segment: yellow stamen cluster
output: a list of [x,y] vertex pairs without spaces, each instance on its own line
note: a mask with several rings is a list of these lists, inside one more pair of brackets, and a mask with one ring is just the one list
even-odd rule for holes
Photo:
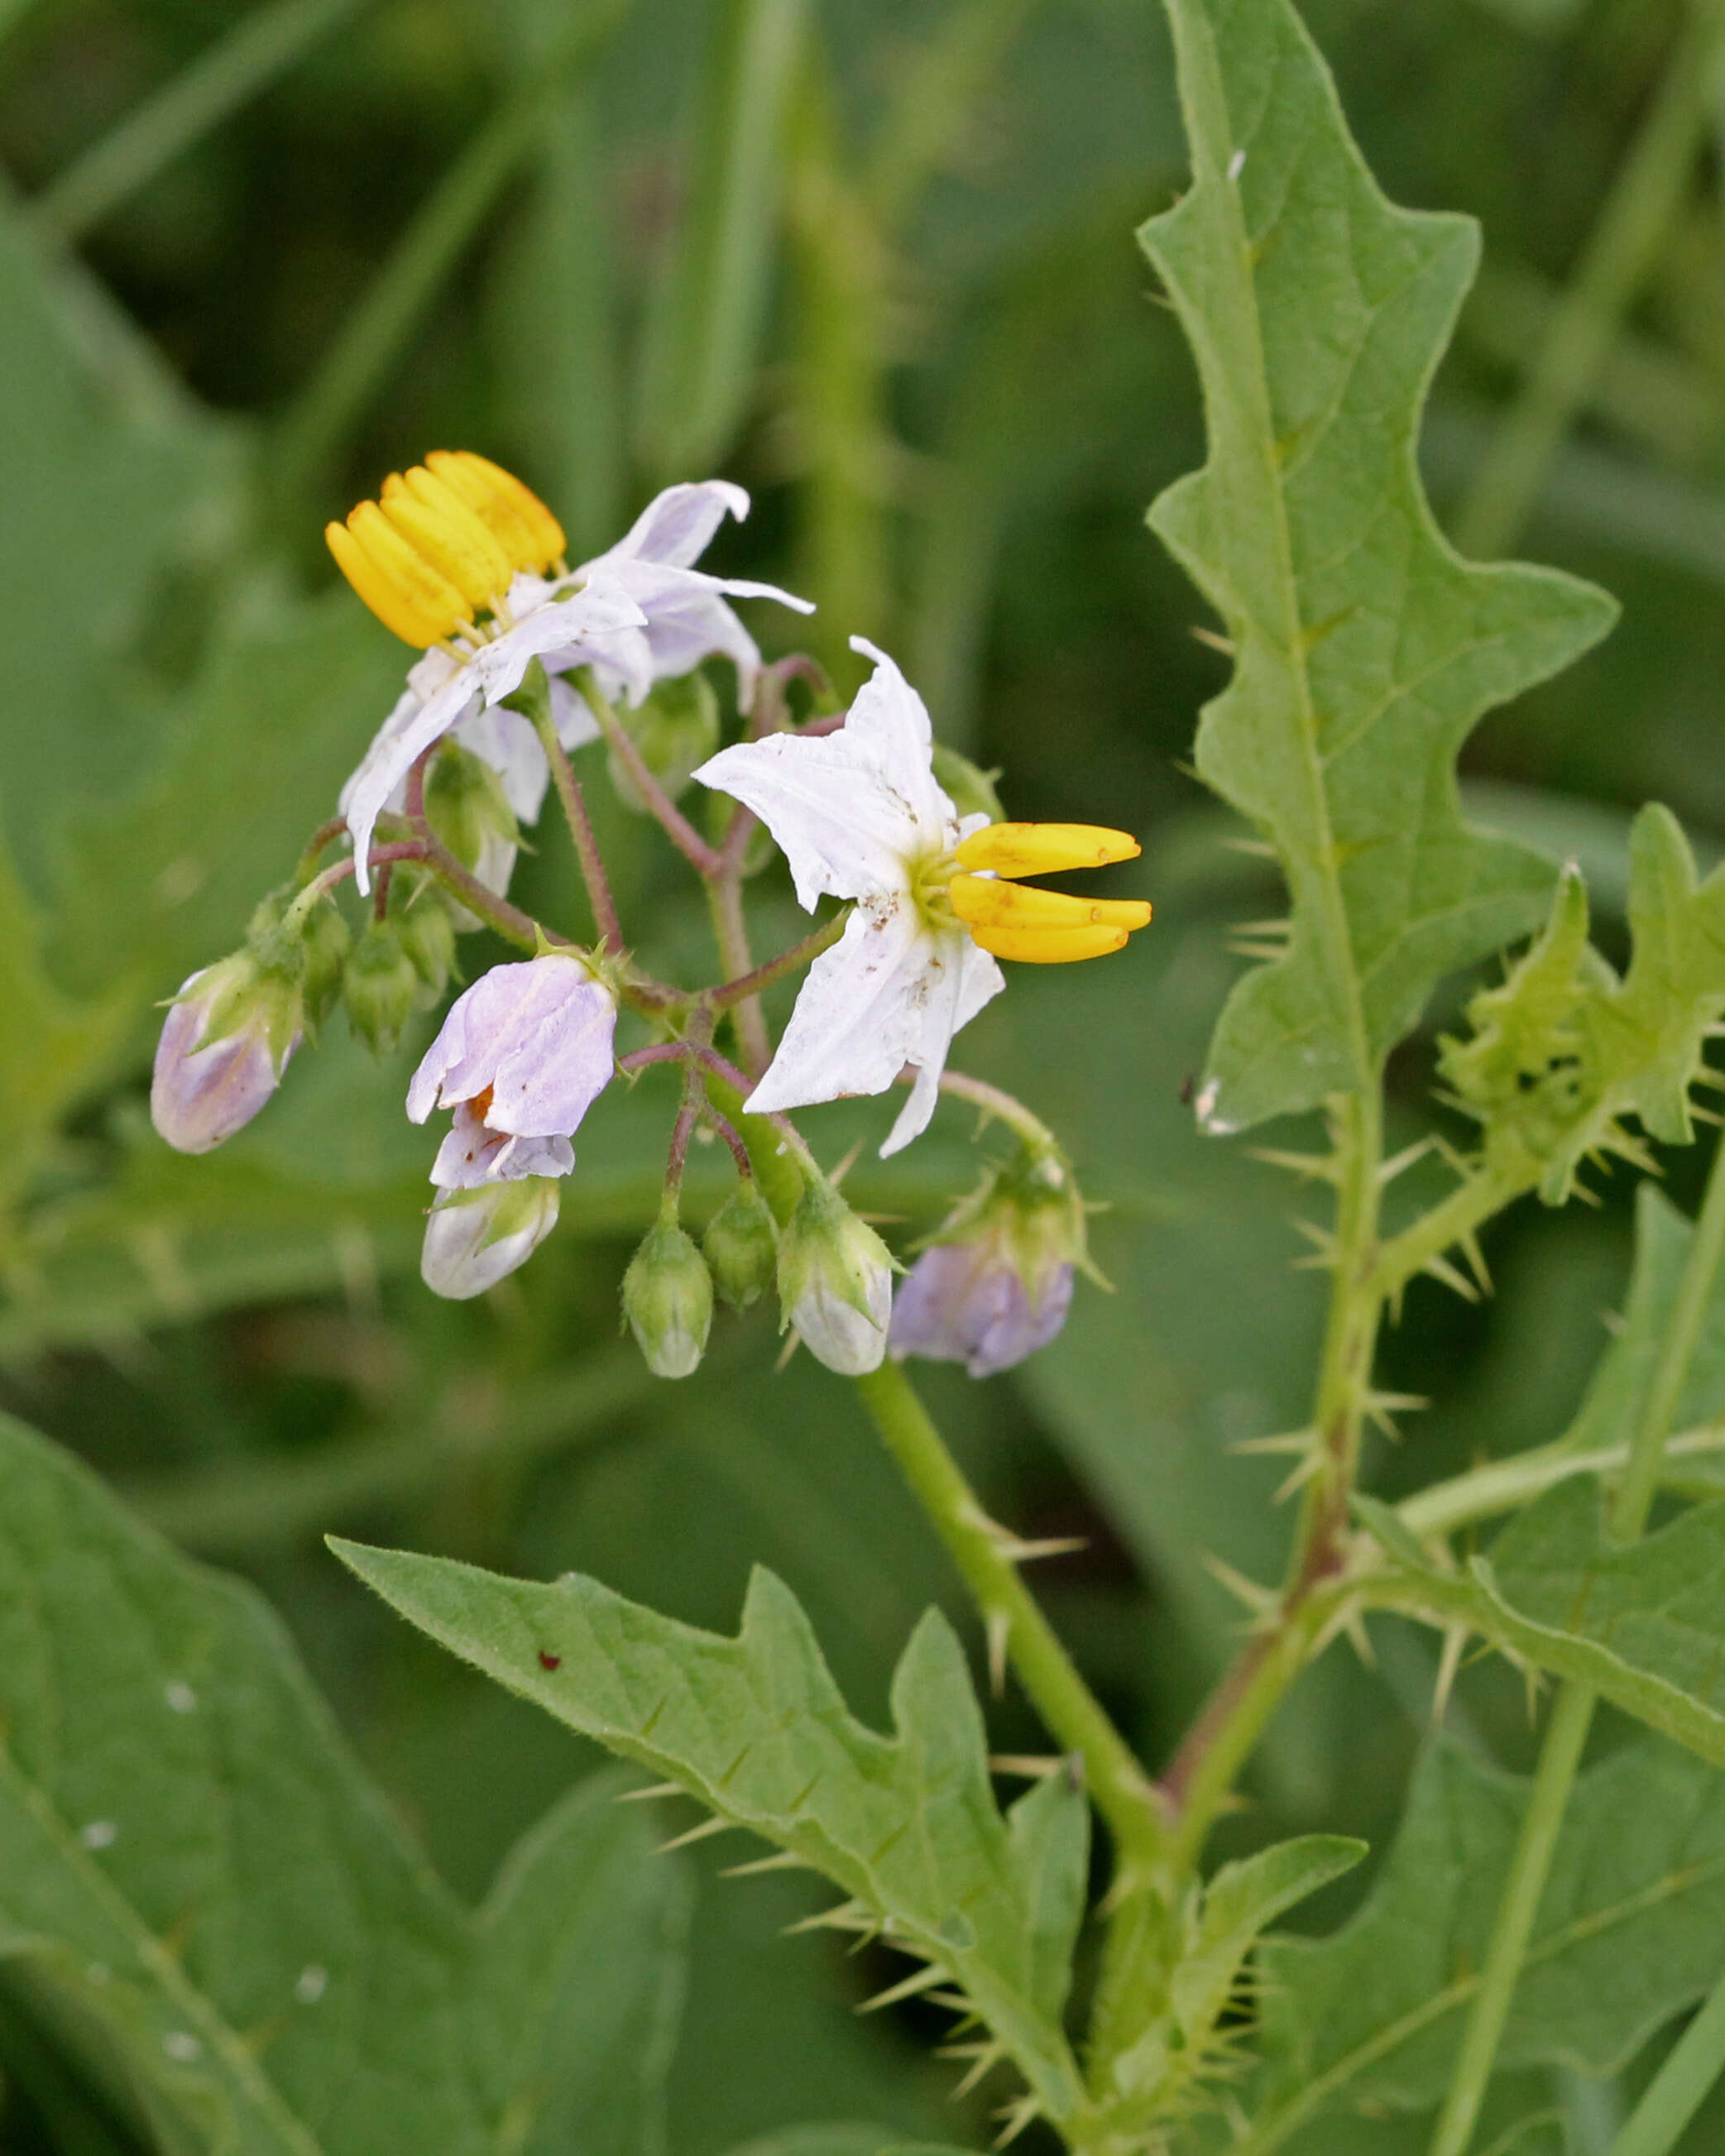
[[472,626],[481,612],[497,613],[517,571],[548,572],[565,554],[566,538],[556,519],[531,491],[503,469],[470,452],[433,451],[421,465],[385,479],[378,501],[362,502],[342,523],[330,522],[324,535],[340,569],[362,601],[385,625],[410,644],[428,649]]
[[960,871],[952,878],[948,895],[952,909],[981,947],[997,957],[1030,963],[1060,963],[1104,955],[1123,947],[1131,932],[1149,923],[1153,910],[1148,901],[1091,900],[1019,885],[1013,878],[1110,864],[1137,857],[1142,849],[1129,834],[1101,827],[1079,824],[1001,823],[980,829],[962,842],[956,852]]

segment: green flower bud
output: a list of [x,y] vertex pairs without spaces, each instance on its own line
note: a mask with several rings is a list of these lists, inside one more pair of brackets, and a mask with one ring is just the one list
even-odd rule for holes
[[622,1286],[623,1312],[652,1373],[663,1378],[679,1378],[692,1374],[702,1358],[709,1332],[713,1308],[713,1282],[698,1247],[675,1220],[662,1216],[640,1245],[626,1270]]
[[961,819],[978,814],[985,814],[992,824],[1006,819],[993,782],[999,775],[999,770],[987,773],[954,749],[937,742],[932,752],[932,770],[937,781],[952,800]]
[[[650,772],[674,800],[688,788],[694,770],[716,750],[721,735],[717,697],[706,676],[698,671],[658,682],[639,709],[622,709],[619,717]],[[609,753],[608,771],[613,787],[625,806],[637,813],[646,813],[646,804],[614,751]]]
[[776,1274],[778,1236],[771,1211],[752,1180],[735,1191],[710,1222],[701,1246],[717,1295],[728,1306],[739,1312],[748,1308],[773,1284]]
[[884,1242],[825,1182],[809,1181],[780,1240],[778,1272],[782,1331],[793,1327],[817,1359],[841,1375],[860,1376],[879,1367],[886,1351],[894,1261]]
[[423,978],[402,941],[398,921],[393,917],[369,922],[349,959],[343,983],[343,998],[352,1029],[377,1054],[393,1052],[408,1022],[425,999]]
[[326,896],[314,906],[306,921],[304,941],[305,969],[302,987],[308,1029],[314,1033],[327,1019],[340,998],[345,968],[352,942],[351,930],[332,897]]
[[[428,1001],[440,997],[455,966],[455,923],[437,885],[429,877],[408,879],[398,868],[392,885],[390,918],[401,947],[426,989]],[[400,904],[397,904],[397,891],[403,891]]]
[[427,771],[424,794],[426,816],[434,833],[462,865],[482,876],[488,859],[501,848],[509,850],[511,859],[520,843],[519,826],[498,776],[490,766],[454,739],[445,736]]

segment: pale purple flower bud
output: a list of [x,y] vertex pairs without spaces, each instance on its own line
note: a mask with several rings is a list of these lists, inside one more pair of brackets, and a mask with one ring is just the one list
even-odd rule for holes
[[937,1245],[922,1253],[894,1301],[888,1349],[896,1360],[909,1355],[964,1363],[971,1378],[981,1378],[1012,1367],[1053,1339],[1065,1322],[1073,1294],[1074,1267],[1069,1261],[1054,1264],[1035,1282],[1028,1282],[1001,1239],[987,1237],[968,1243]]
[[253,1120],[276,1090],[288,1060],[301,1041],[298,992],[286,983],[262,977],[242,952],[188,977],[165,1019],[154,1062],[151,1100],[151,1120],[162,1138],[183,1153],[199,1154],[212,1149]]
[[611,993],[578,957],[551,952],[528,961],[494,967],[457,999],[409,1085],[406,1111],[414,1122],[424,1122],[434,1108],[471,1101],[491,1132],[527,1137],[568,1137],[612,1075],[616,1004]]
[[533,1179],[492,1184],[471,1195],[440,1193],[428,1219],[421,1261],[422,1279],[433,1291],[448,1299],[467,1300],[481,1294],[525,1263],[557,1222],[560,1196],[556,1181]]
[[810,1181],[778,1243],[778,1284],[783,1329],[793,1327],[815,1358],[840,1375],[861,1376],[878,1368],[885,1356],[891,1310],[893,1260],[875,1229],[857,1217],[829,1186]]

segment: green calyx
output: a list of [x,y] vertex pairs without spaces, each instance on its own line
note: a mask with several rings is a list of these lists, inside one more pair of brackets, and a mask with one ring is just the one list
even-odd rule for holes
[[749,1307],[772,1287],[776,1278],[778,1237],[771,1211],[752,1180],[734,1192],[711,1221],[702,1241],[702,1251],[717,1296],[730,1307],[740,1312]]
[[811,1296],[824,1296],[873,1319],[870,1287],[883,1270],[902,1270],[878,1233],[855,1213],[830,1183],[811,1176],[779,1240],[777,1280],[781,1310],[781,1332],[788,1329],[797,1309]]
[[445,737],[425,774],[425,814],[434,834],[454,856],[470,870],[478,870],[490,849],[520,845],[519,825],[495,770],[452,737]]
[[654,1375],[677,1379],[692,1374],[702,1358],[713,1315],[714,1282],[699,1248],[674,1218],[661,1216],[639,1246],[625,1273],[622,1288],[623,1316]]
[[1087,1209],[1068,1159],[1054,1142],[1024,1139],[1008,1161],[988,1164],[978,1185],[956,1205],[943,1223],[916,1247],[920,1249],[993,1240],[1034,1296],[1057,1268],[1070,1264],[1105,1289],[1109,1285],[1088,1254]]

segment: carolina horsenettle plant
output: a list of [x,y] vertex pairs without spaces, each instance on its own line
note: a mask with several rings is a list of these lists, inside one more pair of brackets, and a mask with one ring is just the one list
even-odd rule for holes
[[[1322,1117],[1322,1149],[1269,1156],[1328,1188],[1329,1214],[1311,1224],[1329,1306],[1304,1425],[1273,1444],[1298,1491],[1284,1572],[1170,1758],[1136,1757],[1050,1625],[1022,1577],[1041,1543],[983,1512],[901,1368],[907,1356],[961,1362],[978,1378],[1024,1361],[1064,1323],[1082,1275],[1087,1207],[1057,1137],[1024,1102],[949,1066],[954,1038],[1008,983],[1007,968],[1121,952],[1151,916],[1146,901],[1040,884],[1045,874],[1107,870],[1138,850],[1106,826],[1006,820],[988,779],[936,749],[929,714],[893,659],[851,638],[874,670],[847,708],[811,658],[765,663],[734,602],[805,603],[696,566],[747,495],[722,480],[663,491],[624,537],[573,568],[553,512],[510,474],[469,452],[432,454],[328,529],[337,565],[387,629],[414,648],[408,682],[291,880],[259,907],[245,947],[184,982],[156,1067],[157,1127],[182,1150],[204,1151],[263,1111],[338,1001],[373,1045],[391,1044],[445,995],[460,939],[483,926],[516,948],[454,998],[406,1099],[418,1123],[447,1114],[434,1152],[422,1271],[449,1297],[475,1296],[528,1262],[583,1190],[575,1140],[619,1082],[674,1082],[658,1205],[641,1220],[622,1317],[655,1376],[675,1379],[753,1303],[777,1300],[780,1332],[854,1383],[975,1604],[997,1689],[1009,1668],[1055,1749],[1003,1810],[964,1646],[931,1612],[905,1645],[888,1730],[867,1727],[829,1675],[809,1617],[776,1578],[757,1572],[733,1637],[699,1630],[571,1574],[548,1585],[447,1559],[335,1543],[367,1584],[449,1650],[652,1778],[634,1794],[694,1802],[678,1840],[736,1830],[767,1844],[737,1873],[798,1868],[831,1883],[815,1922],[903,1957],[875,2005],[918,1995],[953,2015],[963,2089],[988,2083],[1007,2141],[1037,2121],[1078,2156],[1307,2155],[1348,2115],[1349,2148],[1438,2155],[1550,2146],[1528,2076],[1630,2060],[1666,2023],[1709,2000],[1675,2057],[1686,2086],[1725,2058],[1725,1170],[1715,1167],[1697,1222],[1645,1188],[1626,1322],[1574,1424],[1551,1441],[1389,1505],[1368,1491],[1368,1435],[1398,1404],[1377,1383],[1381,1331],[1425,1273],[1471,1296],[1486,1286],[1481,1233],[1529,1194],[1557,1206],[1692,1137],[1704,1045],[1725,1012],[1725,869],[1698,882],[1688,841],[1656,806],[1637,820],[1620,975],[1591,942],[1579,872],[1465,819],[1455,759],[1491,707],[1558,672],[1609,629],[1613,603],[1589,585],[1541,567],[1465,561],[1429,507],[1416,461],[1426,391],[1475,270],[1467,221],[1394,208],[1349,137],[1332,85],[1289,0],[1166,0],[1191,164],[1189,187],[1142,228],[1196,362],[1209,437],[1204,466],[1167,490],[1150,513],[1213,610],[1230,675],[1199,721],[1195,762],[1275,863],[1285,917],[1258,927],[1194,1092],[1199,1127],[1219,1141],[1280,1119]],[[36,1620],[0,1655],[0,1831],[39,1869],[0,1889],[0,1951],[23,1958],[56,2010],[107,2030],[166,2142],[212,2149],[380,2146],[339,2119],[316,2140],[294,2108],[329,2109],[297,2011],[321,1997],[329,1964],[285,1920],[259,1945],[255,1983],[167,1945],[175,1898],[134,1855],[119,1768],[70,1790]],[[1402,1830],[1350,1921],[1321,1940],[1270,1928],[1364,1848],[1311,1833],[1215,1866],[1213,1832],[1273,1715],[1338,1635],[1363,1643],[1371,1613],[1412,1619],[1440,1641],[1439,1712],[1460,1657],[1475,1642],[1558,1681],[1530,1784],[1436,1737],[1414,1777]],[[382,1866],[393,1922],[434,1938],[425,1983],[438,2013],[467,2011],[459,2116],[418,2123],[413,2057],[378,2062],[378,2131],[429,2151],[555,2128],[606,2061],[555,2043],[567,1972],[522,1889],[579,1858],[608,1893],[627,1896],[628,1838],[561,1814],[470,1921],[426,1899],[342,1770],[326,1794],[333,1835]],[[0,1430],[0,1476],[30,1524],[57,1509],[109,1553],[140,1605],[174,1613],[141,1666],[163,1731],[198,1710],[209,1658],[239,1655],[280,1733],[305,1713],[278,1642],[216,1624],[218,1592],[129,1536],[32,1440]],[[1003,1140],[904,1261],[843,1194],[792,1114],[906,1086],[880,1151],[925,1132],[942,1093]],[[589,811],[587,788],[654,821],[704,889],[720,978],[699,987],[641,963]],[[1448,1122],[1388,1158],[1384,1069],[1445,980],[1505,955],[1437,1050],[1438,1101]],[[541,920],[510,896],[523,832],[553,795],[579,865],[588,917]],[[798,943],[757,963],[750,886],[776,847],[810,914],[839,901]],[[737,1181],[698,1240],[685,1223],[685,1166],[698,1132],[734,1164]],[[1663,2156],[1687,2117],[1662,2076],[1618,2156]],[[1581,1769],[1598,1697],[1645,1726],[1604,1764]],[[1425,1210],[1404,1201],[1401,1172],[1435,1152],[1448,1172]],[[631,1964],[619,2015],[653,2017],[655,1968]],[[524,2051],[498,2035],[500,2000],[531,1995]],[[734,674],[735,722],[721,718],[711,662]],[[765,992],[801,978],[776,1037]],[[289,2016],[280,2062],[247,2035]],[[1091,1826],[1108,1842],[1092,1906]]]

